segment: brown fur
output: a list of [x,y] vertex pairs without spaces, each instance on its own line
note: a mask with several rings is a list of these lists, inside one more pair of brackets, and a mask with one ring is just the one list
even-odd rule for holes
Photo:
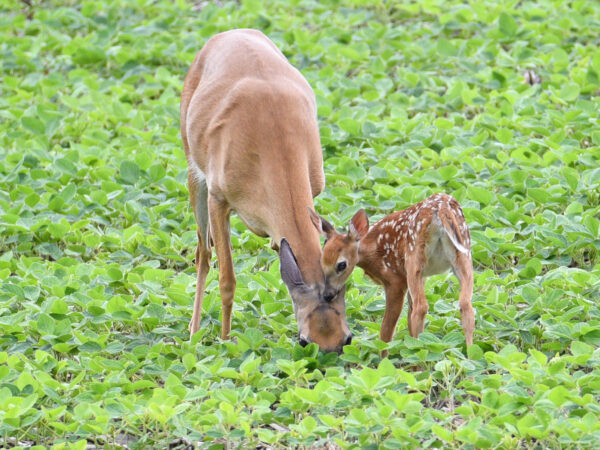
[[[204,285],[213,243],[219,263],[219,279],[223,308],[223,339],[229,336],[233,300],[236,284],[230,247],[229,216],[233,210],[255,234],[272,237],[274,249],[286,238],[293,250],[292,264],[297,264],[306,285],[312,288],[312,299],[317,306],[324,287],[324,276],[319,263],[321,253],[318,234],[311,224],[307,208],[313,208],[313,198],[324,189],[324,176],[314,94],[307,82],[268,38],[257,30],[235,30],[219,34],[210,39],[196,57],[187,75],[181,97],[181,135],[189,167],[189,192],[199,226],[199,241],[197,253],[198,282],[193,316],[189,326],[191,335],[198,330]],[[337,321],[327,320],[329,333],[336,336],[349,334],[344,311],[337,307],[340,317]],[[208,210],[210,243],[200,232],[203,207]],[[205,201],[200,194],[203,175],[208,191]],[[342,336],[333,348],[341,349]],[[306,331],[315,342],[320,343],[318,338],[314,340],[312,330]],[[323,350],[333,349],[328,341]]]
[[[424,292],[424,280],[427,276],[443,272],[451,268],[461,283],[459,302],[467,346],[473,343],[474,316],[471,300],[473,284],[473,271],[470,250],[470,234],[459,204],[453,197],[443,194],[435,194],[427,199],[402,211],[395,212],[383,218],[370,228],[365,212],[361,210],[352,218],[349,234],[340,234],[334,231],[328,234],[321,259],[324,272],[334,274],[326,281],[337,288],[345,284],[355,265],[361,267],[368,276],[384,287],[386,296],[386,308],[381,329],[381,340],[388,342],[392,339],[395,327],[402,310],[405,296],[408,290],[409,299],[408,327],[411,335],[416,338],[423,330],[428,307]],[[334,273],[333,266],[341,259],[356,263],[351,265],[342,273]],[[352,243],[358,237],[358,246]]]

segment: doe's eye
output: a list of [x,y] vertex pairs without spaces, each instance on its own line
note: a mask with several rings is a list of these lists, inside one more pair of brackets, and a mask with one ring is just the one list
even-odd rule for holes
[[341,272],[345,270],[347,266],[347,263],[344,261],[340,262],[336,265],[336,272],[340,273]]

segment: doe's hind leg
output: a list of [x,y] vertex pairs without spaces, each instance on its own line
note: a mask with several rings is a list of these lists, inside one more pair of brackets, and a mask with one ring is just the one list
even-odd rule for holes
[[196,269],[197,277],[195,297],[192,317],[188,327],[190,334],[190,338],[198,331],[201,315],[204,292],[206,280],[210,267],[211,252],[210,247],[207,249],[202,241],[202,237],[198,233],[198,243],[196,251]]
[[190,338],[198,331],[199,327],[202,309],[202,303],[207,275],[210,269],[210,262],[212,254],[208,221],[207,189],[205,180],[198,181],[190,177],[189,182],[189,190],[198,228],[198,241],[195,260],[197,277],[195,297],[192,317],[188,327],[190,334]]

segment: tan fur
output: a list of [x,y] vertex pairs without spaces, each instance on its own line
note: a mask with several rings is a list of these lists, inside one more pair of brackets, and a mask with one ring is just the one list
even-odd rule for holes
[[443,194],[435,194],[423,201],[402,211],[395,212],[385,217],[369,228],[366,214],[362,210],[353,217],[350,228],[355,230],[354,234],[358,233],[359,245],[350,244],[349,234],[329,233],[321,259],[324,272],[333,274],[326,282],[336,287],[344,285],[355,265],[349,266],[343,273],[334,274],[334,264],[341,254],[349,261],[354,261],[376,283],[384,286],[386,297],[386,308],[381,328],[381,340],[388,342],[392,339],[395,327],[402,310],[405,295],[408,290],[409,300],[408,327],[411,335],[416,338],[423,330],[428,307],[424,292],[424,278],[452,269],[461,284],[459,303],[467,346],[473,342],[474,315],[471,303],[473,283],[473,272],[470,248],[470,234],[459,204],[453,197]]
[[[324,276],[319,263],[321,253],[318,234],[311,223],[307,208],[313,208],[313,198],[324,189],[324,175],[314,93],[304,78],[265,35],[255,30],[234,30],[213,36],[196,57],[185,80],[181,101],[181,135],[189,167],[189,189],[197,220],[204,205],[197,195],[199,180],[205,175],[208,189],[207,203],[210,233],[219,261],[219,278],[223,307],[223,339],[229,336],[235,281],[231,256],[229,229],[229,213],[234,210],[253,233],[273,238],[273,248],[278,248],[282,238],[286,238],[292,249],[305,282],[319,293],[323,290]],[[210,258],[211,243],[203,242],[199,232],[199,245],[197,253],[198,285],[190,331],[192,335],[198,329],[204,284]],[[345,317],[330,325],[336,335],[341,328],[347,329]]]

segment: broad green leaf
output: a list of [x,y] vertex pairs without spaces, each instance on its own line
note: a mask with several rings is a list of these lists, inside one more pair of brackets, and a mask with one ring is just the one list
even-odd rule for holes
[[45,314],[40,314],[37,321],[37,329],[40,333],[45,334],[53,334],[55,327],[55,321],[49,315]]
[[494,197],[494,194],[488,190],[479,187],[473,186],[469,186],[467,189],[468,195],[474,200],[484,205],[486,205],[490,203]]
[[573,83],[568,83],[561,89],[560,94],[559,94],[562,99],[566,101],[574,101],[579,96],[580,90],[579,86],[577,84]]
[[121,163],[120,168],[121,177],[126,183],[130,184],[134,184],[138,181],[140,174],[140,170],[138,166],[133,162],[129,161],[125,161]]
[[480,347],[476,344],[472,344],[472,345],[468,347],[467,352],[468,350],[468,355],[470,359],[477,360],[483,359],[484,355],[483,356],[483,352]]
[[498,22],[500,31],[506,36],[511,37],[515,35],[517,31],[518,27],[517,23],[513,16],[505,12],[502,12],[499,17]]
[[513,138],[513,134],[511,130],[505,128],[501,128],[496,132],[496,136],[498,140],[499,141],[503,144],[509,144],[512,140]]
[[28,116],[24,116],[21,120],[24,128],[33,133],[38,135],[42,135],[45,133],[46,129],[44,122],[37,118]]
[[458,50],[451,42],[444,38],[439,38],[437,41],[437,50],[440,55],[450,57],[458,55]]

